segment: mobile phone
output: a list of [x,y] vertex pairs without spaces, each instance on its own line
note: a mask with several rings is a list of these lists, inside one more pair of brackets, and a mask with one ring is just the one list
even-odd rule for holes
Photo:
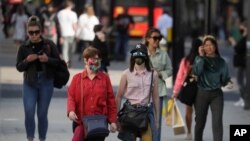
[[36,54],[41,55],[43,54],[43,50],[41,50]]

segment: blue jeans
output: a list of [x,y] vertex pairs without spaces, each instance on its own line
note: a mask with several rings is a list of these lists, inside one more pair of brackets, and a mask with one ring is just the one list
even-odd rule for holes
[[28,139],[32,139],[34,138],[35,130],[35,115],[36,105],[37,107],[38,127],[39,139],[44,140],[46,139],[46,135],[48,127],[48,117],[47,119],[48,110],[51,99],[53,92],[53,79],[50,79],[46,78],[45,73],[37,73],[37,81],[31,84],[25,81],[24,80],[23,89],[23,100],[25,116],[25,125],[27,137]]
[[161,128],[162,124],[161,126],[162,122],[162,114],[163,102],[167,100],[165,99],[169,99],[169,97],[165,96],[161,97],[160,98],[160,112],[159,123],[159,127],[158,131],[155,127],[155,123],[153,122],[150,123],[152,128],[153,137],[153,141],[161,141]]

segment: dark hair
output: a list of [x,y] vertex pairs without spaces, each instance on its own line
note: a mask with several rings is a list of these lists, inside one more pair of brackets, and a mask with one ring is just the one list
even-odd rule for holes
[[36,16],[32,15],[34,16],[30,16],[27,22],[27,28],[31,26],[38,26],[40,30],[42,27],[40,21],[40,19]]
[[206,41],[210,41],[213,45],[215,49],[215,54],[220,57],[220,54],[218,49],[218,45],[217,41],[214,36],[210,35],[206,35],[205,37],[204,35],[203,44],[204,45]]
[[145,45],[148,46],[148,42],[147,39],[151,37],[152,33],[155,32],[159,33],[161,36],[161,33],[159,29],[153,27],[149,28],[146,32],[145,37],[144,35]]
[[197,38],[193,39],[191,48],[188,55],[187,54],[186,58],[190,64],[193,64],[195,57],[199,55],[199,51],[198,50],[199,48],[202,44],[202,40],[200,38]]
[[99,50],[93,47],[86,47],[88,48],[84,49],[83,54],[82,53],[83,58],[89,59],[90,58],[95,57],[93,56],[98,55],[100,58],[100,54]]
[[101,31],[103,27],[103,25],[99,24],[97,25],[95,25],[93,30],[94,30],[95,33]]

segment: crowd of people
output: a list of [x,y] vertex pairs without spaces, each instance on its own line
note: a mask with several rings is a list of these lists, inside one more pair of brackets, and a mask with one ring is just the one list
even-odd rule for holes
[[[159,22],[158,28],[152,27],[148,28],[143,38],[141,43],[139,42],[131,49],[127,48],[128,34],[128,25],[134,23],[133,19],[127,14],[123,14],[118,16],[115,23],[119,29],[117,38],[115,42],[115,54],[116,59],[126,60],[126,53],[129,50],[129,64],[126,70],[122,73],[117,93],[115,94],[108,74],[109,58],[109,49],[106,36],[103,25],[94,12],[93,6],[88,4],[84,6],[82,14],[78,17],[76,13],[72,10],[74,6],[73,1],[67,0],[63,9],[56,11],[54,5],[48,5],[47,9],[43,9],[41,14],[36,16],[25,14],[25,9],[22,5],[18,6],[17,10],[12,16],[10,22],[13,23],[16,30],[12,35],[18,49],[16,67],[18,71],[24,72],[23,93],[23,98],[25,117],[25,127],[28,141],[33,141],[35,137],[35,114],[37,109],[39,141],[45,141],[48,128],[48,111],[53,92],[53,73],[56,73],[56,68],[58,61],[64,60],[70,69],[72,62],[72,56],[77,52],[84,67],[80,72],[74,75],[72,80],[67,88],[67,116],[72,122],[74,141],[104,141],[106,137],[86,137],[84,127],[86,123],[82,120],[82,116],[93,115],[103,115],[107,117],[107,121],[110,125],[110,132],[119,132],[117,139],[125,141],[135,141],[138,136],[143,141],[161,141],[161,133],[162,117],[165,117],[162,112],[170,99],[176,100],[187,79],[194,81],[197,88],[197,90],[190,93],[195,93],[195,99],[188,104],[183,102],[186,106],[186,112],[187,140],[192,140],[192,116],[194,110],[195,118],[194,140],[199,141],[203,140],[203,133],[206,122],[209,106],[212,114],[212,119],[213,141],[223,141],[223,115],[224,101],[223,92],[221,88],[232,84],[227,65],[224,60],[220,55],[216,38],[211,35],[207,35],[194,39],[189,53],[181,60],[172,93],[167,91],[166,83],[166,79],[173,75],[172,62],[166,50],[161,48],[162,42],[167,46],[168,37],[168,33],[172,26],[172,20],[169,16],[164,15],[170,22],[167,27],[163,26],[163,21]],[[148,123],[146,130],[126,130],[122,125],[117,115],[122,106],[122,99],[126,99],[129,104],[136,108],[147,106],[149,103]],[[244,70],[246,65],[244,58],[247,30],[243,23],[239,26],[240,39],[230,38],[230,42],[235,46],[234,64],[237,68],[238,80],[240,87],[241,98],[245,98],[243,92],[245,85],[242,79]],[[81,132],[81,138],[75,134]],[[190,92],[183,92],[188,96]]]

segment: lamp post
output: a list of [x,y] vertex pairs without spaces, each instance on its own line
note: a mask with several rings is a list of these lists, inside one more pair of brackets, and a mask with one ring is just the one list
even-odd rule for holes
[[211,32],[211,0],[205,0],[205,32],[206,34],[210,34]]

